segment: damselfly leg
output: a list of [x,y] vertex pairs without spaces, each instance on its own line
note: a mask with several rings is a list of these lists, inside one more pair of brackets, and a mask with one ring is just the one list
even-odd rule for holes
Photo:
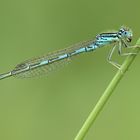
[[110,51],[107,58],[107,61],[118,69],[120,69],[121,65],[114,61],[112,61],[112,56],[114,52],[117,47],[116,43]]
[[127,53],[122,52],[122,47],[133,48],[131,47],[129,47],[125,41],[123,40],[122,39],[119,43],[115,44],[109,53],[107,60],[107,61],[118,69],[120,69],[121,65],[114,61],[112,61],[112,57],[114,52],[117,47],[118,49],[118,54],[121,56],[135,55],[138,53],[129,52]]
[[134,47],[129,47],[125,41],[123,40],[122,39],[119,43],[118,50],[118,54],[121,56],[136,55],[138,53],[130,52],[125,52],[127,53],[122,52],[122,47],[132,48]]

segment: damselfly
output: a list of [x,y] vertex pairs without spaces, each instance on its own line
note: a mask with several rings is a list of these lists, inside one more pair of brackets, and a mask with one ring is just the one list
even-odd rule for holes
[[132,39],[132,30],[126,27],[122,27],[118,30],[120,31],[102,33],[97,35],[96,38],[91,40],[85,41],[81,43],[76,44],[68,48],[45,55],[44,56],[28,60],[19,64],[11,71],[0,75],[0,79],[3,79],[11,76],[20,77],[30,77],[40,75],[42,74],[51,72],[54,69],[67,63],[75,56],[86,52],[90,52],[97,49],[98,48],[109,45],[114,45],[111,50],[108,56],[108,62],[110,63],[117,68],[120,69],[120,65],[116,62],[111,60],[112,56],[113,53],[116,47],[118,50],[119,55],[130,55],[133,53],[122,53],[122,47],[129,47],[128,43],[130,43]]

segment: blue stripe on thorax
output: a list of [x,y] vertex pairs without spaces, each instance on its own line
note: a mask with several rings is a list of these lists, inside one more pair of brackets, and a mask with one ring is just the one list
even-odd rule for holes
[[111,44],[111,43],[119,41],[118,34],[116,33],[102,33],[104,34],[99,34],[96,38],[96,42],[95,40],[96,45],[100,47],[103,46]]

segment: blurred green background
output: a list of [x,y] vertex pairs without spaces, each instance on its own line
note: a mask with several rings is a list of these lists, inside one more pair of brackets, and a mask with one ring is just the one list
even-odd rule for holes
[[[105,47],[92,53],[81,55],[73,60],[70,64],[58,71],[54,72],[51,74],[40,78],[22,79],[10,78],[0,81],[0,140],[73,140],[85,120],[105,89],[117,71],[113,66],[107,63],[106,58],[110,47]],[[101,1],[97,0],[88,0],[84,1],[78,0],[24,0],[0,0],[0,51],[0,73],[6,72],[12,69],[17,64],[29,58],[35,57],[53,51],[64,48],[80,41],[93,38],[99,33],[111,29],[119,29],[121,25],[126,25],[132,28],[134,34],[132,46],[140,36],[139,25],[139,8],[140,0],[135,0],[131,1],[121,0],[114,1],[110,0]],[[140,129],[140,100],[140,90],[139,85],[140,81],[139,76],[140,66],[139,62],[140,56],[137,56],[135,61],[120,83],[87,135],[85,140],[132,140],[132,139],[136,140],[140,139],[139,131]],[[121,63],[125,58],[121,58],[116,54],[113,58]]]

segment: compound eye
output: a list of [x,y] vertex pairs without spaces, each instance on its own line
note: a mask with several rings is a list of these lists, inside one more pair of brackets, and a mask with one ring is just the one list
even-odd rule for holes
[[125,30],[124,34],[126,35],[127,33]]

